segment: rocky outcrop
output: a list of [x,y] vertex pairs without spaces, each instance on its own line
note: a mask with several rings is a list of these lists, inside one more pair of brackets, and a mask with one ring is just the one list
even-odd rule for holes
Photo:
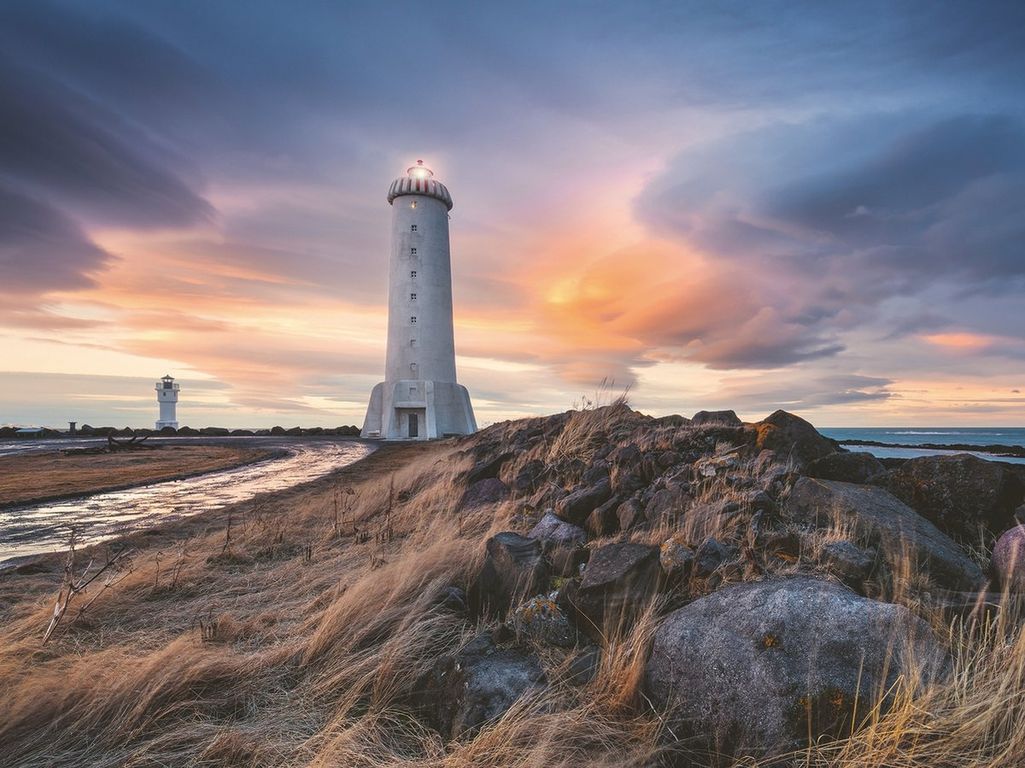
[[521,696],[542,690],[546,680],[537,658],[523,650],[499,648],[488,634],[482,633],[457,652],[443,656],[435,664],[431,674],[421,689],[421,696],[425,702],[429,722],[447,738],[470,737],[486,724],[500,718]]
[[664,712],[669,731],[678,739],[695,738],[717,753],[758,755],[778,753],[801,747],[810,736],[845,734],[867,716],[878,701],[886,708],[887,694],[902,675],[913,683],[939,673],[945,655],[927,625],[903,607],[862,598],[837,583],[804,577],[743,584],[722,589],[670,614],[657,630],[645,673],[646,692],[658,710]]
[[777,410],[764,420],[753,425],[756,433],[755,447],[759,450],[771,450],[776,452],[782,460],[790,460],[802,466],[810,462],[838,451],[840,446],[834,441],[822,436],[808,421],[782,410]]
[[976,544],[983,540],[991,541],[1015,524],[1014,511],[1025,496],[1025,485],[1018,475],[1000,463],[984,460],[969,454],[958,454],[949,456],[929,456],[910,459],[888,474],[880,484],[946,533],[954,538]]
[[980,568],[947,536],[905,504],[881,488],[808,478],[799,478],[784,505],[783,514],[789,521],[818,528],[839,527],[853,532],[858,539],[876,548],[892,573],[902,573],[909,567],[916,572],[926,572],[939,586],[959,591],[978,589],[986,580]]
[[864,484],[870,483],[882,476],[886,473],[886,469],[882,463],[870,453],[862,452],[837,452],[814,460],[809,463],[805,470],[807,476],[822,479]]
[[552,597],[541,595],[529,599],[516,608],[512,616],[511,624],[518,636],[561,647],[572,647],[576,641],[576,631],[565,614]]

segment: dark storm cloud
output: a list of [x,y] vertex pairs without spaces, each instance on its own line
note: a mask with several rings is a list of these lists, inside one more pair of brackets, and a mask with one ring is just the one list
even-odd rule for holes
[[0,170],[8,179],[109,224],[131,227],[174,227],[190,225],[213,216],[212,207],[172,170],[182,161],[108,109],[72,91],[37,70],[16,67],[8,60],[0,61]]
[[[792,322],[817,328],[819,333],[847,331],[878,321],[878,305],[890,298],[920,294],[937,285],[974,293],[1001,295],[1025,281],[1025,125],[1019,118],[1002,115],[954,115],[908,128],[914,118],[872,117],[775,126],[688,151],[642,193],[634,210],[656,230],[714,254],[717,263],[740,274],[758,273],[762,296]],[[921,311],[897,319],[882,335],[891,336],[937,328],[951,322],[950,315]],[[727,357],[728,365],[763,365],[758,354]],[[791,361],[802,359],[798,347]]]
[[[72,290],[93,286],[92,275],[106,266],[111,256],[91,242],[76,223],[52,206],[11,189],[0,183],[0,293],[37,294],[52,290]],[[38,313],[31,313],[37,322],[46,319]]]

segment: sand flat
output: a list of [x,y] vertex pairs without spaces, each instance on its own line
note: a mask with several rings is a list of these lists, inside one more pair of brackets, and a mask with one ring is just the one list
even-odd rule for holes
[[169,480],[236,467],[273,456],[274,451],[236,446],[180,445],[93,454],[53,452],[0,457],[0,507],[26,504]]

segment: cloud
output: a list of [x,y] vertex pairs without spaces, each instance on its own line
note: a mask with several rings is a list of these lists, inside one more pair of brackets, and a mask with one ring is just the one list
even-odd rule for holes
[[[39,294],[56,290],[78,290],[96,285],[93,275],[110,265],[112,257],[92,242],[75,222],[53,206],[12,189],[0,182],[0,292],[10,294]],[[29,313],[41,319],[42,312],[36,310]]]
[[181,156],[169,150],[104,106],[72,90],[38,70],[20,67],[7,59],[0,59],[0,168],[5,176],[59,206],[73,205],[76,210],[106,224],[136,228],[189,226],[211,219],[215,211],[180,175],[187,165]]

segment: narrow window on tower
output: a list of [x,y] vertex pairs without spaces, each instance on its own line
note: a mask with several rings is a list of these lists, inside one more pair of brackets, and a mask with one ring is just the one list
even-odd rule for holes
[[415,316],[411,316],[410,319],[410,324],[416,324],[417,320],[417,317]]
[[412,224],[411,227],[411,232],[416,232],[417,230],[417,226],[416,224]]
[[414,338],[410,340],[410,346],[412,347],[416,347],[417,342],[415,338]]
[[417,271],[416,270],[412,270],[410,273],[411,280],[412,279],[416,279],[417,275]]
[[414,200],[412,201],[411,202],[411,208],[414,209],[417,207],[417,202],[418,201]]
[[410,252],[411,255],[416,255],[417,251],[418,250],[414,247],[411,247]]
[[415,293],[411,293],[410,296],[410,301],[416,301],[417,299],[417,294]]

